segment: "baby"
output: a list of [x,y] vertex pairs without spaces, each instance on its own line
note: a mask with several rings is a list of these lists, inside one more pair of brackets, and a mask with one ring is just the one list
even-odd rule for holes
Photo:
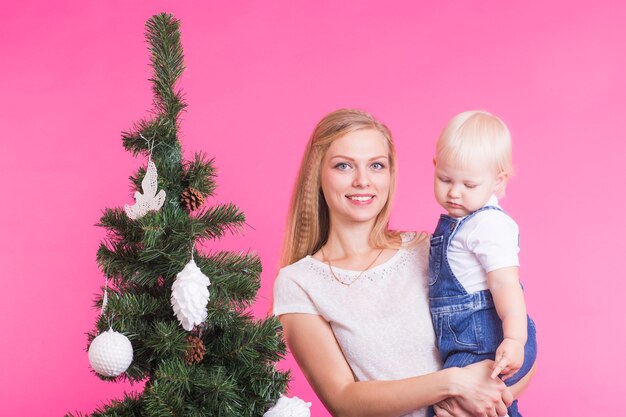
[[[531,369],[536,357],[535,325],[527,315],[522,287],[519,281],[519,233],[517,224],[499,207],[498,198],[503,196],[507,182],[512,173],[512,150],[510,134],[505,124],[498,118],[484,111],[468,111],[455,116],[442,131],[436,145],[434,187],[436,200],[448,213],[441,215],[431,241],[429,265],[429,291],[431,314],[444,367],[460,367],[486,359],[494,359],[492,379],[499,375],[508,386],[516,383]],[[516,400],[508,410],[510,417],[520,416]]]

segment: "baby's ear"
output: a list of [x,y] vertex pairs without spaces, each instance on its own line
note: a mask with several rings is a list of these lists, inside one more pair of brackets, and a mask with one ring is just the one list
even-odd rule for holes
[[501,171],[497,176],[496,179],[495,192],[498,197],[503,197],[505,192],[506,185],[509,178],[509,173],[505,171]]
[[437,163],[436,162],[436,157],[433,157],[433,164],[436,168]]

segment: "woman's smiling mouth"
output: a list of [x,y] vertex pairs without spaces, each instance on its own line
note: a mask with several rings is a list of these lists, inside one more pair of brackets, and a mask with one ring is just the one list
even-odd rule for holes
[[346,195],[346,196],[353,204],[362,205],[367,204],[371,202],[375,196],[371,194],[355,194],[353,195]]

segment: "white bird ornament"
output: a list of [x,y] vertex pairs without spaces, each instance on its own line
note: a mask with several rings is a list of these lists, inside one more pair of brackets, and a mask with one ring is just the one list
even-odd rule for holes
[[143,192],[143,194],[137,191],[133,194],[136,201],[132,206],[126,204],[124,207],[125,211],[129,218],[135,220],[141,218],[149,211],[156,211],[160,209],[164,203],[165,199],[165,190],[160,190],[157,195],[158,179],[156,165],[149,159],[146,172],[141,184]]

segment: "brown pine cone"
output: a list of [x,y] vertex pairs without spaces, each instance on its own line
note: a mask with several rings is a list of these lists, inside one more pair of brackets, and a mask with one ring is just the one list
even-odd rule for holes
[[197,337],[192,335],[188,335],[187,338],[189,345],[188,349],[184,352],[184,359],[186,364],[191,365],[201,362],[206,352],[206,348],[203,343],[201,339]]
[[188,188],[184,190],[181,194],[181,201],[184,207],[189,211],[193,211],[200,207],[204,202],[205,197],[200,191],[192,187],[188,187]]

